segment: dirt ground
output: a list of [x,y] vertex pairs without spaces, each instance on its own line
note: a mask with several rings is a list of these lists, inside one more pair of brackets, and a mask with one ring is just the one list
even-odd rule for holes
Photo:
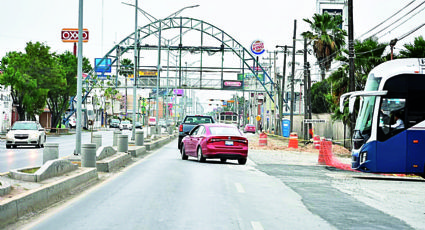
[[[298,142],[298,149],[292,148],[288,148],[289,139],[281,137],[268,135],[267,138],[267,146],[260,146],[259,142],[259,138],[258,134],[248,137],[249,143],[249,149],[254,149],[259,150],[263,149],[268,150],[283,150],[287,151],[306,152],[319,153],[319,149],[314,148],[313,142],[306,145],[302,142]],[[332,151],[334,155],[344,157],[350,157],[351,155],[350,150],[339,145],[333,144],[332,147]]]

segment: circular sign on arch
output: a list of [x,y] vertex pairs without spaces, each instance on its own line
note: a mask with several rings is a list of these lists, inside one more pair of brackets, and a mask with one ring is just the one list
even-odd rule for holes
[[264,44],[265,43],[260,40],[254,40],[251,45],[251,52],[256,55],[260,55],[265,52]]

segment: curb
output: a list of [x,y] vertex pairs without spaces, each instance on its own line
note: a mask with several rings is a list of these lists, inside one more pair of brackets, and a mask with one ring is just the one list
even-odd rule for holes
[[76,174],[62,179],[25,193],[19,195],[7,201],[0,202],[0,227],[16,222],[21,217],[29,213],[46,207],[60,200],[64,194],[69,192],[80,185],[90,181],[98,179],[97,170],[94,168],[81,168],[83,171]]

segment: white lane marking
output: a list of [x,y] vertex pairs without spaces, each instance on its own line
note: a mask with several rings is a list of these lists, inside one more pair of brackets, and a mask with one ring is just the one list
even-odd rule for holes
[[239,193],[245,193],[245,191],[243,187],[240,183],[235,183],[236,188]]
[[251,221],[251,224],[254,230],[264,230],[264,229],[260,222],[255,221]]

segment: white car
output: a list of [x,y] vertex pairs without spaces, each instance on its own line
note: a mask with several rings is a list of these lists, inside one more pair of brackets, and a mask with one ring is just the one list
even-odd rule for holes
[[19,146],[28,146],[33,145],[38,148],[43,147],[47,137],[46,136],[45,130],[38,122],[34,121],[16,121],[6,135],[6,148],[11,148]]
[[70,129],[76,128],[76,118],[74,117],[70,117],[69,120],[68,124]]
[[132,123],[128,120],[124,120],[123,122],[122,120],[119,126],[120,131],[121,130],[125,129],[132,130]]

